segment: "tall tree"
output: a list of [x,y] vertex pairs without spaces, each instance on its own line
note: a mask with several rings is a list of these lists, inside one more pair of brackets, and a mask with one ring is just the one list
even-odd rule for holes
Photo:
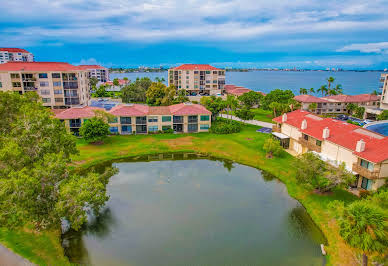
[[254,91],[250,91],[238,97],[238,100],[247,108],[251,108],[255,105],[257,105],[260,103],[260,99],[263,98],[263,95]]
[[121,90],[121,95],[122,101],[126,103],[133,102],[146,102],[146,92],[150,86],[151,86],[152,82],[149,78],[145,77],[141,78],[142,79],[137,78],[136,81],[133,82],[128,85],[124,86]]
[[317,92],[321,92],[322,94],[322,98],[325,94],[326,96],[328,92],[328,89],[326,85],[322,85],[317,91]]
[[238,102],[235,96],[231,95],[227,95],[227,97],[225,101],[225,106],[227,109],[228,114],[229,114],[231,120],[231,112],[237,109],[238,103]]
[[312,111],[312,112],[316,112],[315,111],[317,108],[317,103],[311,103],[310,105],[309,103],[308,109]]
[[328,88],[328,92],[331,88],[331,84],[335,81],[335,77],[334,79],[331,75],[330,77],[326,79],[328,83],[327,90]]
[[315,93],[315,89],[314,88],[310,88],[309,91],[311,93]]
[[306,88],[300,88],[299,91],[300,94],[303,95],[308,94],[308,92]]
[[214,121],[215,119],[221,111],[225,109],[225,103],[222,99],[221,97],[209,96],[211,97],[203,96],[205,97],[201,97],[200,102],[203,106],[211,112],[212,112],[212,120]]
[[339,94],[343,94],[342,84],[341,86],[341,84],[337,84],[335,88],[335,91],[337,95]]
[[92,88],[92,89],[96,89],[96,86],[99,81],[98,80],[96,77],[91,77],[89,81]]
[[263,109],[269,110],[272,109],[268,106],[273,102],[281,103],[283,104],[287,104],[290,100],[290,99],[294,98],[295,95],[293,94],[291,90],[284,90],[277,89],[273,90],[264,97],[261,101],[261,105]]
[[181,89],[177,91],[177,97],[176,97],[174,102],[181,103],[188,102],[189,100],[189,98],[187,96],[187,91],[185,89]]
[[113,85],[115,86],[119,86],[120,85],[118,77],[117,79],[116,77],[113,81]]
[[103,141],[109,133],[109,125],[101,118],[94,117],[90,119],[89,119],[85,122],[82,125],[80,129],[80,134],[87,142],[92,143],[99,143]]
[[175,96],[176,92],[175,86],[171,86],[167,87],[167,86],[160,82],[153,82],[146,92],[147,102],[149,104],[158,106],[162,105],[166,106],[172,104]]

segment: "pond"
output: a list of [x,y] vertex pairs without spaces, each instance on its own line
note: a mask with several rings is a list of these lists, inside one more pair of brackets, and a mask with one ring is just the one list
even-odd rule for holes
[[69,231],[63,235],[63,244],[65,251],[71,262],[94,265],[296,265],[322,265],[323,258],[320,252],[319,243],[325,243],[324,237],[300,203],[288,195],[286,187],[275,178],[257,169],[235,163],[207,158],[205,159],[146,161],[123,161],[112,163],[119,169],[119,173],[111,177],[107,188],[110,198],[101,214],[97,217],[91,218],[89,223],[79,232]]

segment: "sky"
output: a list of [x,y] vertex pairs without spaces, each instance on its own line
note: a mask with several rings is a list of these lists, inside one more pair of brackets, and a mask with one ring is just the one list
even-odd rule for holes
[[326,1],[298,0],[287,1],[277,0],[155,0],[133,1],[117,0],[0,0],[2,12],[0,19],[0,47],[22,47],[34,53],[36,61],[61,61],[77,64],[100,64],[109,67],[162,66],[174,66],[183,63],[209,63],[217,67],[300,68],[324,68],[331,67],[349,69],[381,69],[388,68],[388,0],[358,0]]

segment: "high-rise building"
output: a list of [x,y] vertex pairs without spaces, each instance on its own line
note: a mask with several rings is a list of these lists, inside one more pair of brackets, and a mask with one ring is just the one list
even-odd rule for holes
[[97,78],[98,81],[102,83],[109,81],[109,69],[105,67],[98,65],[79,65],[79,67],[85,70],[88,70],[89,72],[89,78],[93,78],[91,77]]
[[33,62],[34,58],[33,54],[24,49],[16,48],[0,48],[0,64],[6,63],[9,62]]
[[380,108],[386,110],[388,110],[388,73],[384,73],[386,74],[381,74],[380,81],[381,82],[380,89],[382,89],[382,93],[380,101]]
[[168,85],[174,85],[178,89],[184,89],[192,95],[214,95],[224,92],[225,78],[225,70],[213,67],[207,64],[184,64],[174,68],[169,69],[168,78]]
[[50,107],[56,109],[68,108],[74,106],[83,105],[87,105],[90,99],[88,71],[76,66],[67,63],[53,62],[9,62],[4,64],[0,64],[0,91],[13,91],[22,94],[31,91],[36,91],[41,98],[44,106]]

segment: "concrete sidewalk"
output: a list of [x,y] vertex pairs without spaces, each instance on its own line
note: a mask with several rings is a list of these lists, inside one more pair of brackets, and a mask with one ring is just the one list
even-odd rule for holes
[[27,260],[16,254],[9,249],[0,244],[0,266],[31,266],[35,264],[33,264]]
[[219,114],[219,116],[223,118],[230,119],[241,122],[249,124],[263,127],[272,128],[272,127],[274,124],[266,122],[255,120],[242,120],[239,118],[235,116],[231,115],[232,116],[225,114]]

